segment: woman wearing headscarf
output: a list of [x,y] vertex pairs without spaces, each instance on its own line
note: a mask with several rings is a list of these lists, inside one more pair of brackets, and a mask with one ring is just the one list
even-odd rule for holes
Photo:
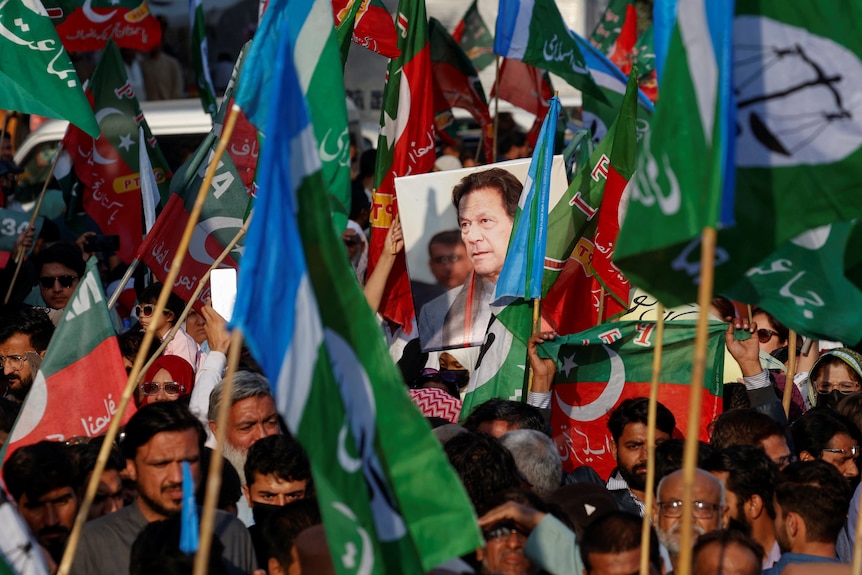
[[835,408],[839,401],[847,395],[862,390],[862,355],[851,349],[842,347],[824,352],[812,367],[809,374],[807,391],[811,407],[824,406]]
[[195,375],[194,370],[189,362],[178,356],[171,355],[159,357],[146,372],[143,381],[139,384],[136,396],[138,406],[142,407],[153,403],[165,401],[175,401],[183,397],[188,397],[191,393],[194,383]]

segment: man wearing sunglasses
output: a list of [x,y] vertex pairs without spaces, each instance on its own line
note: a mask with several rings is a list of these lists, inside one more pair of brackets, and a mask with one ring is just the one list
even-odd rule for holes
[[[40,293],[46,305],[53,310],[63,310],[66,306],[85,271],[85,262],[79,248],[73,244],[60,242],[53,245],[41,251],[38,256],[39,266],[39,283]],[[60,314],[56,314],[58,321]]]
[[42,308],[22,307],[17,309],[7,311],[0,315],[0,391],[9,399],[17,403],[22,403],[30,389],[54,331],[54,326]]

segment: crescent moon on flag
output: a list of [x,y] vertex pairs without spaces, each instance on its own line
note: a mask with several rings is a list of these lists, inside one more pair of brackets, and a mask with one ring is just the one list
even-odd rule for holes
[[14,427],[7,440],[8,445],[25,438],[37,428],[42,419],[47,407],[48,399],[47,383],[44,375],[40,369],[36,375],[30,391],[27,396],[26,409],[22,409],[21,413]]
[[101,109],[95,113],[95,117],[97,122],[101,124],[102,120],[108,116],[113,114],[117,114],[122,115],[123,113],[122,111],[116,108],[111,107],[107,107]]
[[558,407],[571,419],[575,421],[593,421],[606,414],[616,405],[622,393],[626,380],[624,363],[617,353],[604,344],[603,347],[609,356],[611,371],[607,385],[597,399],[587,405],[573,406],[563,401],[559,394],[555,394]]
[[113,18],[117,11],[118,10],[114,10],[107,14],[101,15],[94,12],[91,6],[91,0],[85,0],[82,9],[86,18],[91,21],[95,23],[104,23]]
[[[372,542],[365,529],[357,525],[356,529],[362,543],[362,548],[360,554],[360,561],[358,566],[355,571],[356,575],[371,575],[374,565],[374,554],[372,548]],[[337,511],[355,523],[358,519],[351,509],[341,502],[337,501],[331,504]],[[342,565],[350,569],[356,564],[351,565]],[[342,554],[342,558],[346,555]]]
[[[206,241],[208,237],[218,230],[227,229],[238,229],[242,227],[243,223],[242,219],[233,217],[217,216],[200,221],[194,229],[192,239],[189,246],[189,255],[197,261],[208,266],[216,259],[206,251]],[[237,247],[230,253],[237,252],[242,256],[242,249]]]
[[108,165],[116,163],[117,159],[112,159],[106,158],[99,153],[97,148],[94,144],[93,149],[93,161],[98,164],[103,165]]
[[348,426],[347,420],[345,420],[338,434],[337,456],[339,463],[343,469],[349,473],[353,473],[360,469],[362,465],[361,459],[357,459],[350,456],[346,449],[345,442],[347,436]]

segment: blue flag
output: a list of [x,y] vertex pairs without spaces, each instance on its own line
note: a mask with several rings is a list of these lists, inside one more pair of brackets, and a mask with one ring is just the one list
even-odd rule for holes
[[199,524],[194,482],[191,473],[190,465],[188,461],[182,461],[182,468],[183,475],[182,484],[183,503],[181,515],[181,531],[179,547],[182,552],[190,555],[197,552],[199,545]]

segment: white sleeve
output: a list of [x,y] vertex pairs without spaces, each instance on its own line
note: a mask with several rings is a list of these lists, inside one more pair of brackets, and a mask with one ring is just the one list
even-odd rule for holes
[[195,378],[195,384],[191,394],[189,407],[191,411],[204,425],[209,435],[208,414],[210,394],[216,385],[221,381],[226,365],[226,357],[224,353],[211,350]]

